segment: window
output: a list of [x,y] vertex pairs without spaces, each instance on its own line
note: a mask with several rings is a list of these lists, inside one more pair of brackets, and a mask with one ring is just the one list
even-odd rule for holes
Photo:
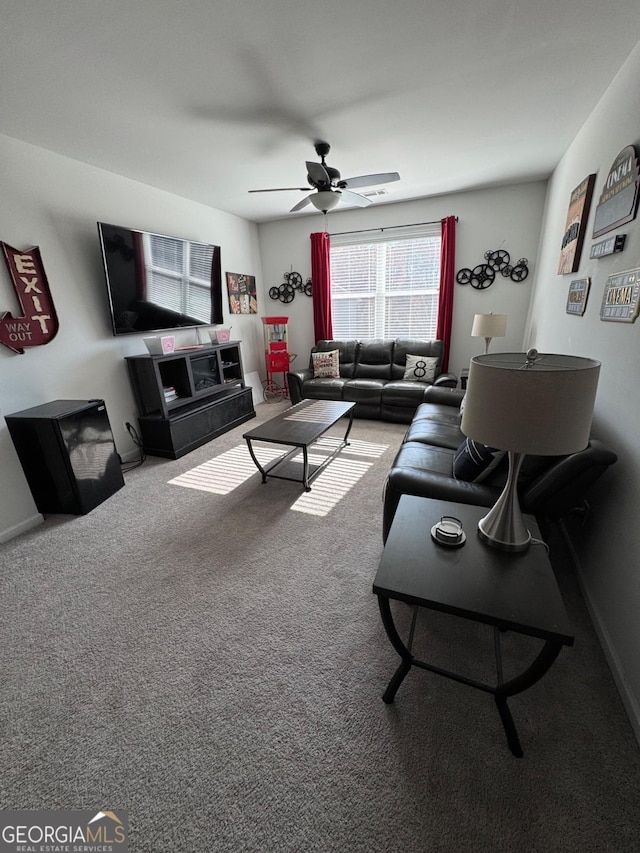
[[204,322],[211,322],[211,275],[213,248],[209,245],[150,234],[144,234],[143,241],[148,299],[153,302],[168,309]]
[[331,297],[333,334],[335,339],[362,339],[408,337],[430,340],[436,338],[440,275],[441,228],[439,224],[383,231],[372,236],[363,234],[335,235],[331,236]]

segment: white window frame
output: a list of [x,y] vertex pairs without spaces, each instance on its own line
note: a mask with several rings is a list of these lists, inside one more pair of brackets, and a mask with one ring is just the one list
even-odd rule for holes
[[[441,242],[441,223],[437,222],[415,226],[392,227],[372,232],[357,232],[331,235],[331,253],[344,247],[375,247],[375,288],[362,296],[362,300],[374,299],[373,326],[365,336],[352,329],[342,328],[333,308],[342,299],[357,300],[360,294],[334,291],[332,274],[332,293],[331,298],[333,334],[336,339],[413,337],[429,340],[436,338],[437,312],[440,284]],[[415,287],[415,282],[405,289],[389,289],[386,282],[387,262],[387,250],[390,244],[405,241],[421,240],[426,239],[438,242],[438,257],[431,273],[430,281],[425,282],[423,288]],[[409,330],[402,334],[397,334],[387,331],[387,302],[395,297],[424,297],[436,303],[434,318],[428,329],[423,326]]]

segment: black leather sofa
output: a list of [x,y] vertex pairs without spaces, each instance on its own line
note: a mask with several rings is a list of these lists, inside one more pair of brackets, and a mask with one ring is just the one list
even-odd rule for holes
[[[432,386],[456,388],[457,378],[454,374],[441,372],[443,349],[443,341],[433,340],[402,339],[388,340],[377,339],[368,341],[348,340],[321,340],[312,348],[308,369],[288,372],[287,379],[291,401],[294,405],[304,399],[336,400],[356,403],[354,416],[405,423],[410,424],[419,405],[424,401],[427,390]],[[408,355],[437,359],[432,383],[404,379]],[[314,378],[313,352],[330,352],[335,350],[339,352],[339,376],[334,378]]]
[[[460,429],[460,404],[465,392],[457,389],[429,387],[425,393],[425,401],[418,408],[390,470],[385,487],[383,515],[383,538],[385,542],[401,495],[409,494],[447,501],[491,507],[499,496],[506,481],[507,458],[482,482],[470,482],[453,477],[454,455],[465,438]],[[562,457],[525,457],[518,482],[519,499],[522,511],[544,519],[559,520],[573,510],[584,506],[587,491],[609,466],[617,462],[617,455],[592,437],[584,450]]]

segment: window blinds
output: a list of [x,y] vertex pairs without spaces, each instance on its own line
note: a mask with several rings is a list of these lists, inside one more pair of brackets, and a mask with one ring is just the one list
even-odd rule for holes
[[335,235],[331,237],[331,273],[333,333],[336,339],[358,339],[408,337],[431,339],[436,337],[441,248],[440,223],[431,225],[403,228],[364,234]]

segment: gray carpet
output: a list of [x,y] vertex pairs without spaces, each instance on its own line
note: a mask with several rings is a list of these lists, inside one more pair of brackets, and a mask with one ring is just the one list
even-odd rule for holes
[[[390,707],[380,697],[399,660],[386,638],[371,587],[381,552],[381,514],[383,481],[405,427],[358,419],[351,436],[358,445],[330,465],[304,501],[300,486],[280,480],[261,484],[259,475],[244,464],[241,435],[255,420],[177,461],[151,459],[126,475],[126,487],[85,517],[51,516],[43,526],[1,547],[0,808],[127,809],[132,851],[433,851],[638,851],[640,754],[558,537],[553,540],[554,563],[577,638],[538,685],[510,701],[525,755],[519,760],[511,756],[492,698],[418,669],[409,674]],[[419,623],[419,643],[429,644],[431,659],[482,678],[493,649],[490,629],[432,613]],[[506,667],[531,655],[530,641],[508,637]],[[259,406],[259,419],[270,417],[282,406]],[[337,489],[348,480],[351,487],[337,498]]]

